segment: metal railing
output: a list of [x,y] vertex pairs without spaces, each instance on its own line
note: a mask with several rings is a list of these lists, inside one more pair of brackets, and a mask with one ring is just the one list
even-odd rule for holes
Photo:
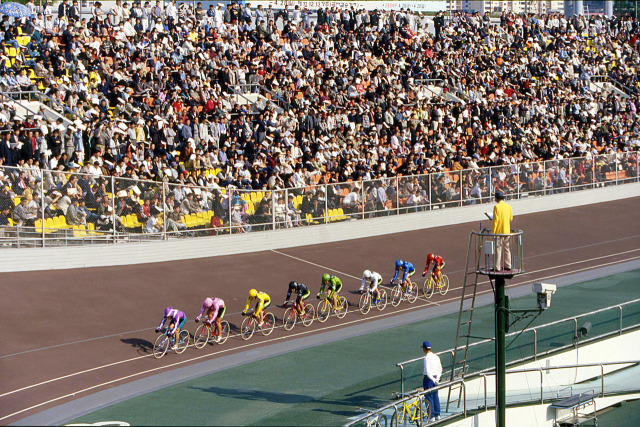
[[[52,111],[62,117],[66,115],[73,117],[73,120],[80,120],[87,123],[87,119],[75,113],[72,109],[47,95],[39,91],[8,91],[1,93],[5,96],[14,100],[25,100],[30,102],[35,100],[41,103],[47,107]],[[23,108],[27,108],[23,106]]]
[[[233,179],[220,169],[191,171],[191,184],[177,184],[129,178],[3,166],[0,170],[0,208],[9,208],[8,216],[14,220],[0,237],[1,247],[67,245],[59,240],[70,236],[57,230],[76,229],[74,244],[133,241],[206,236],[283,229],[446,209],[492,202],[496,190],[502,191],[509,200],[577,191],[638,181],[639,157],[637,151],[614,154],[489,167],[350,182],[311,185],[291,188],[252,190],[226,185]],[[76,180],[74,194],[85,200],[89,211],[75,229],[66,218],[70,200],[65,198],[69,180]],[[36,216],[26,221],[16,220],[16,204],[28,187],[28,195],[38,193],[39,199],[30,205]],[[150,214],[146,201],[152,202],[160,212],[156,226],[146,227]],[[100,209],[97,198],[103,202],[112,206],[110,211]],[[193,200],[188,205],[182,202],[193,192]],[[225,188],[214,184],[213,176],[217,176]],[[9,227],[35,227],[15,232]],[[250,186],[245,179],[240,185]],[[181,209],[173,213],[175,204]],[[323,175],[317,172],[316,179]]]
[[[459,384],[462,390],[462,401],[463,407],[462,411],[443,414],[441,420],[429,422],[429,425],[437,425],[449,422],[453,419],[461,417],[466,418],[468,411],[482,410],[486,411],[496,406],[489,403],[489,396],[487,382],[487,378],[496,375],[493,373],[482,373],[465,380],[461,379],[451,382],[441,384],[429,390],[414,393],[374,410],[367,410],[367,414],[354,418],[343,426],[347,427],[359,425],[368,426],[370,420],[388,416],[392,419],[384,425],[398,425],[397,418],[398,414],[402,409],[404,403],[414,399],[419,399],[418,404],[422,410],[422,402],[426,393],[436,392],[443,389],[452,388]],[[606,391],[605,386],[605,367],[622,365],[631,366],[640,364],[640,360],[626,360],[621,361],[584,363],[508,370],[506,375],[525,374],[535,372],[540,374],[539,398],[517,399],[510,399],[508,405],[523,404],[540,404],[561,399],[557,390],[553,390],[553,386],[544,382],[545,377],[549,375],[549,371],[554,371],[570,369],[592,368],[599,367],[600,374],[597,378],[600,382],[600,389],[597,396],[601,398],[612,395],[616,395],[622,392],[629,393],[635,393],[640,392],[640,388],[623,390],[617,389]],[[482,394],[480,399],[474,399],[469,396],[466,389],[467,383],[478,378],[482,378]],[[469,407],[473,401],[483,402],[476,407]],[[415,425],[422,426],[424,421],[421,416]],[[545,399],[545,385],[548,389],[547,396]],[[572,393],[575,387],[569,387]],[[593,387],[587,383],[586,388]]]
[[[287,110],[291,109],[290,103],[280,94],[274,92],[259,83],[241,83],[229,86],[234,93],[234,94],[241,95],[249,93],[262,95],[270,105],[278,109],[278,111]],[[271,99],[267,98],[265,94],[269,94]]]
[[608,83],[615,87],[622,92],[629,96],[636,95],[637,91],[625,85],[619,81],[607,75],[593,75],[590,79],[594,82]]
[[[531,341],[524,346],[514,348],[522,355],[523,348],[530,347],[532,350],[530,354],[516,358],[512,358],[507,364],[511,366],[532,360],[536,360],[540,357],[572,348],[578,350],[581,345],[613,335],[620,335],[624,332],[637,328],[640,324],[640,298],[624,303],[585,313],[559,320],[542,325],[507,334],[507,339],[530,335]],[[468,363],[476,363],[476,370],[466,370],[471,373],[467,378],[471,378],[493,370],[493,366],[483,367],[482,360],[483,345],[489,347],[487,353],[493,354],[494,339],[486,339],[470,344]],[[409,365],[417,364],[416,369],[421,367],[424,356],[397,363],[396,366],[400,368],[400,390],[404,393],[406,376],[406,370]],[[598,334],[588,338],[583,338],[587,336],[579,330],[582,328],[581,318],[583,323],[589,320],[591,324],[591,330],[585,333]],[[450,367],[453,361],[454,349],[450,349],[437,353],[440,356],[448,356],[450,362],[442,367]],[[562,332],[558,333],[556,328],[561,325],[569,325],[568,329],[561,329]],[[615,312],[610,316],[603,316],[601,314]],[[562,337],[567,340],[558,345]],[[474,358],[472,348],[478,356]],[[623,312],[626,306],[627,313]],[[624,325],[627,318],[628,324]],[[606,325],[616,325],[612,327]],[[417,376],[422,376],[418,372]]]
[[[417,400],[418,417],[412,423],[419,427],[430,424],[428,419],[423,419],[423,402],[427,394],[436,393],[440,390],[458,385],[462,388],[462,398],[463,410],[459,413],[449,415],[442,418],[442,422],[448,421],[459,416],[466,417],[467,413],[466,398],[466,387],[463,380],[456,380],[456,381],[444,383],[432,388],[409,394],[396,401],[381,407],[364,415],[357,417],[343,426],[346,427],[352,426],[362,423],[369,425],[366,421],[373,417],[388,411],[392,410],[390,415],[395,422],[391,421],[385,425],[393,425],[398,426],[397,418],[400,412],[404,411],[403,407],[407,402]],[[410,416],[405,412],[405,420]]]

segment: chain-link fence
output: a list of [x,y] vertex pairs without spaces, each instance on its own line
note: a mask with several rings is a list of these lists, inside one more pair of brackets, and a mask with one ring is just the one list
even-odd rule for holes
[[77,173],[73,171],[43,170],[27,165],[21,168],[0,166],[0,247],[60,246],[237,234],[309,226],[411,213],[491,202],[496,191],[502,191],[511,199],[581,190],[638,181],[639,159],[637,151],[613,154],[507,165],[351,182],[312,185],[302,188],[261,190],[221,187],[209,176],[213,171],[194,173],[182,184],[142,180],[126,175],[117,177]]

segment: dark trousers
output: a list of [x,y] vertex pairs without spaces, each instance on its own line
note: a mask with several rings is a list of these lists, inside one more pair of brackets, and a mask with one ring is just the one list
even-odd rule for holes
[[[435,392],[425,393],[425,400],[429,402],[431,406],[432,413],[431,417],[440,416],[440,403],[438,393],[436,390]],[[423,387],[425,391],[436,386],[437,385],[426,376],[425,375],[423,378]]]

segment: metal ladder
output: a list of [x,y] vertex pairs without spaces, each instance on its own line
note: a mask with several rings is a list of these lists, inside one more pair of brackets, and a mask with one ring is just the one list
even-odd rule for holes
[[[473,237],[470,236],[461,298],[455,344],[453,351],[450,382],[459,379],[463,379],[467,368],[467,360],[469,343],[471,336],[471,330],[476,298],[478,282],[478,275],[476,266],[471,267],[474,277],[473,284],[468,283],[469,269],[469,261],[472,248]],[[462,382],[449,387],[446,410],[448,413],[450,405],[455,404],[460,407],[462,395]]]

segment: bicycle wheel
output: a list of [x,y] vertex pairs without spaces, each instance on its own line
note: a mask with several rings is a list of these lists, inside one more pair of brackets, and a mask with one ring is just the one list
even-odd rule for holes
[[340,319],[346,316],[346,315],[348,311],[348,303],[345,297],[341,296],[340,298],[339,296],[339,307],[336,313],[336,316]]
[[404,405],[401,409],[396,409],[392,417],[391,424],[392,427],[395,427],[406,426],[406,422],[408,417],[406,415],[406,409]]
[[315,317],[315,308],[310,304],[306,304],[305,307],[305,312],[303,316],[302,321],[303,325],[306,327],[310,326],[313,322]]
[[219,334],[217,343],[220,344],[224,344],[227,340],[229,338],[230,330],[230,326],[228,322],[223,320],[221,322],[222,330]]
[[391,295],[391,303],[393,307],[396,307],[401,303],[402,299],[402,293],[401,286],[397,285],[392,288]]
[[182,354],[187,348],[189,344],[190,336],[189,332],[186,330],[181,330],[179,334],[179,337],[175,352],[178,354]]
[[365,315],[370,311],[371,307],[371,303],[372,299],[370,294],[368,293],[370,292],[366,292],[362,294],[362,295],[359,302],[359,309],[362,314]]
[[289,307],[285,312],[284,314],[283,321],[283,325],[284,329],[288,331],[292,329],[295,326],[296,320],[297,315],[293,307]]
[[418,296],[418,288],[419,290],[417,283],[413,282],[412,281],[411,287],[406,291],[405,295],[409,303],[413,303],[417,300]]
[[434,292],[435,285],[433,280],[431,276],[425,280],[423,287],[423,293],[426,299],[430,299],[432,296]]
[[449,280],[448,276],[444,275],[442,275],[442,279],[441,286],[439,289],[439,293],[444,296],[448,292],[449,288]]
[[320,322],[325,322],[328,318],[330,314],[331,308],[331,304],[325,299],[319,303],[317,309],[317,317]]
[[249,340],[253,335],[255,331],[256,323],[255,319],[251,316],[244,318],[242,325],[241,326],[241,336],[243,340]]
[[379,291],[379,296],[378,300],[376,304],[376,308],[380,311],[384,310],[384,308],[386,308],[388,302],[387,297],[387,292],[383,289]]
[[194,346],[198,349],[202,349],[209,341],[210,335],[209,328],[205,324],[201,324],[196,330],[194,337]]
[[266,336],[270,335],[273,331],[275,326],[275,320],[276,322],[275,316],[271,313],[265,313],[263,321],[265,322],[261,328],[261,331],[262,335]]
[[153,352],[154,357],[158,359],[162,358],[165,354],[169,346],[169,339],[167,335],[164,334],[159,336],[156,340],[154,345]]
[[422,409],[422,422],[424,423],[428,423],[431,418],[432,412],[432,410],[430,402],[423,398],[422,405],[421,403]]

